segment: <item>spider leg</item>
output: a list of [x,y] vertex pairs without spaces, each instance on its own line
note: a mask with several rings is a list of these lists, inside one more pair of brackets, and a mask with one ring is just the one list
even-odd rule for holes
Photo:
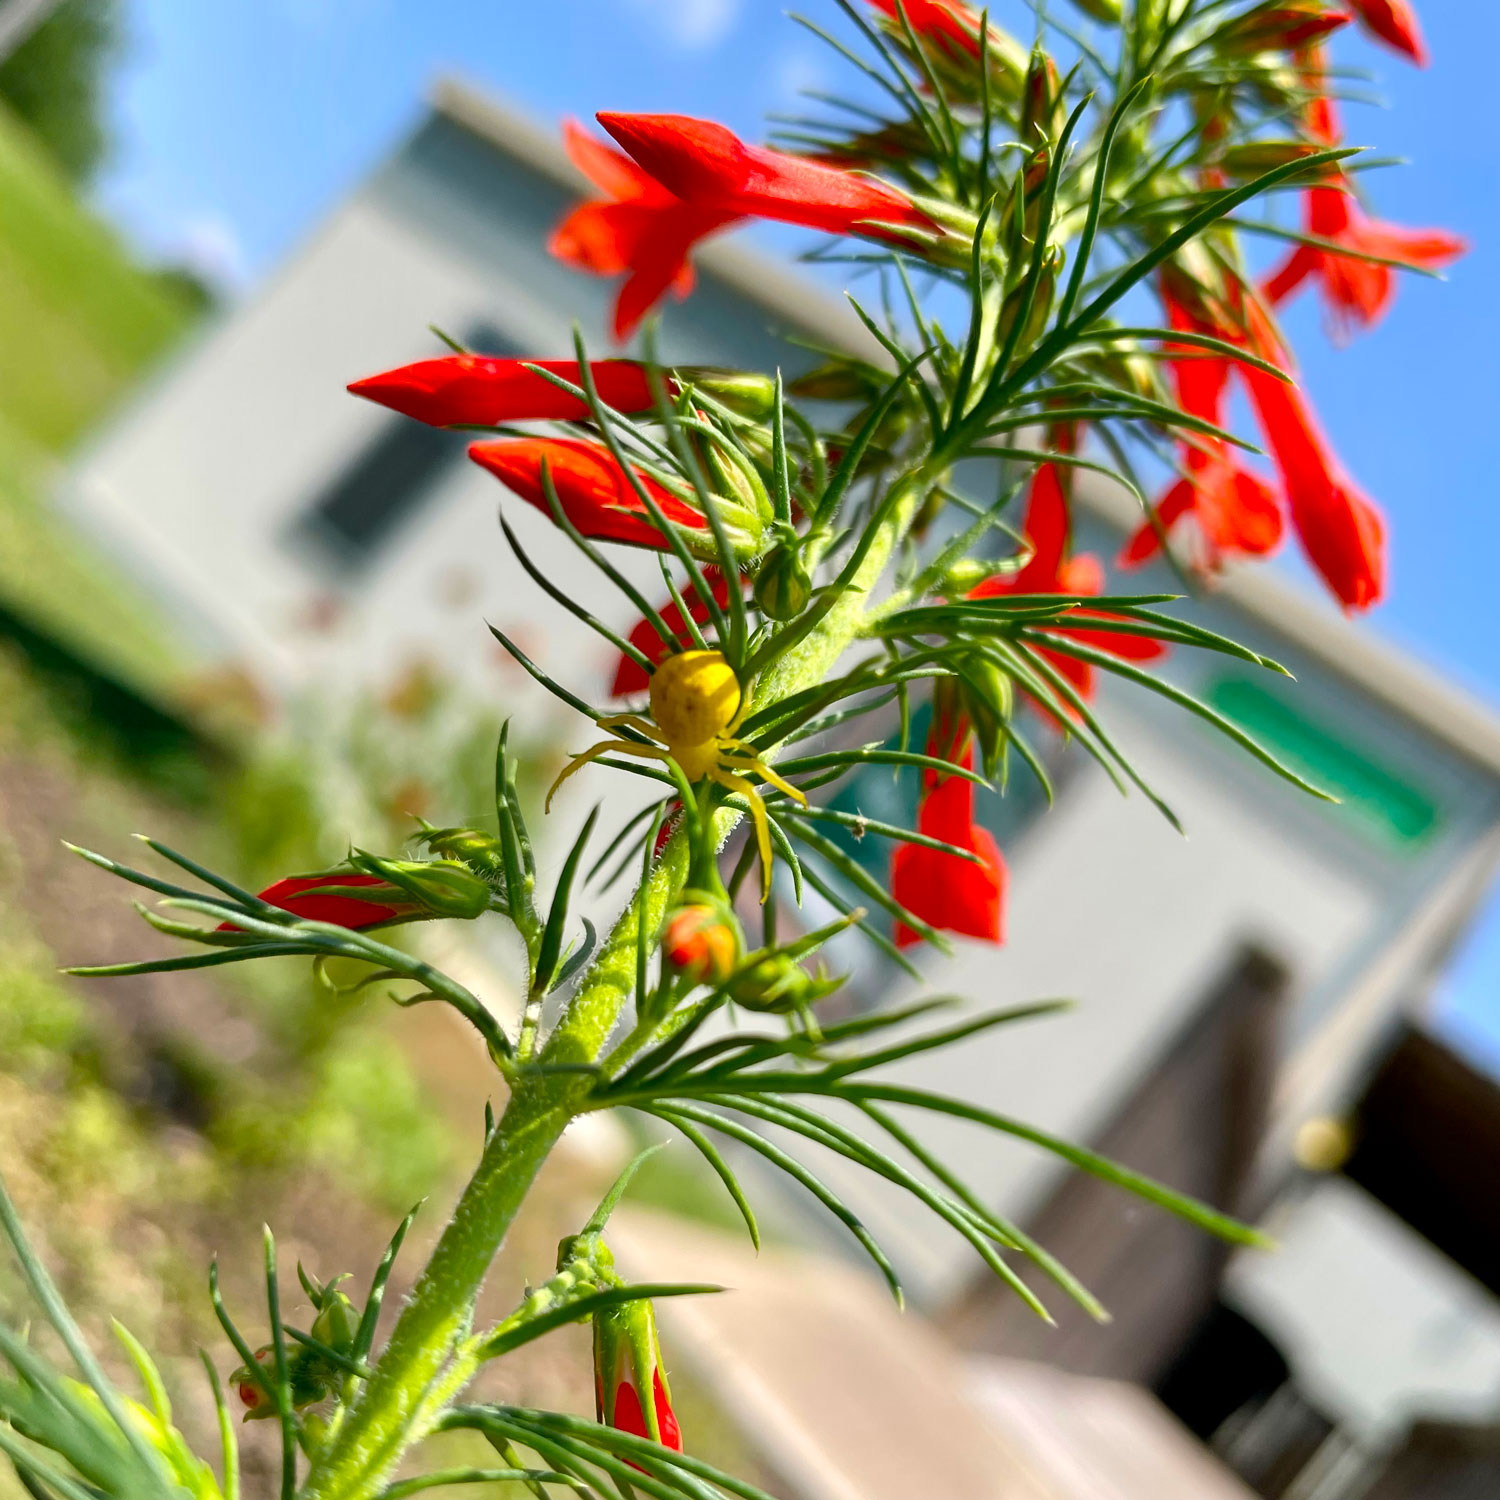
[[599,728],[608,730],[627,727],[647,735],[660,743],[661,738],[660,731],[649,721],[637,714],[626,713],[602,717],[596,721]]
[[763,874],[761,903],[768,901],[771,891],[772,851],[769,830],[769,820],[763,802],[751,784],[740,776],[715,768],[710,774],[713,781],[745,798],[751,812]]
[[643,758],[666,758],[666,752],[653,746],[645,746],[619,739],[608,739],[597,743],[584,752],[574,756],[559,774],[548,791],[544,805],[544,813],[548,812],[556,791],[568,778],[604,753],[614,751]]
[[801,790],[784,779],[759,757],[721,756],[721,763],[737,770],[753,771],[769,784],[806,806],[807,798]]

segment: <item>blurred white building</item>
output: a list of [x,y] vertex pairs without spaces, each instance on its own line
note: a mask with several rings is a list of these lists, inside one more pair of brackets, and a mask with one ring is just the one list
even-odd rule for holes
[[[1093,763],[1051,741],[1060,796],[1047,816],[1023,766],[1012,770],[1013,796],[988,805],[1013,875],[1006,946],[963,945],[956,963],[932,963],[932,982],[985,1008],[1048,994],[1077,998],[1071,1015],[1003,1029],[899,1066],[902,1081],[953,1091],[1055,1134],[1093,1144],[1223,1206],[1277,1221],[1288,1253],[1245,1267],[1159,1215],[1063,1173],[1054,1156],[929,1120],[922,1133],[1000,1213],[1036,1229],[1116,1310],[1111,1331],[1068,1318],[1051,1334],[976,1272],[965,1244],[835,1160],[822,1169],[890,1250],[918,1299],[968,1345],[1151,1383],[1167,1377],[1221,1317],[1248,1319],[1285,1357],[1322,1449],[1330,1428],[1378,1449],[1426,1402],[1436,1416],[1500,1411],[1500,1318],[1474,1272],[1435,1252],[1350,1179],[1306,1197],[1293,1150],[1309,1123],[1347,1115],[1427,994],[1500,858],[1500,722],[1432,674],[1270,573],[1230,579],[1196,617],[1286,664],[1295,683],[1218,656],[1175,651],[1163,673],[1344,800],[1321,805],[1279,781],[1210,726],[1157,697],[1106,681],[1100,715],[1188,828],[1184,841],[1139,794],[1124,798]],[[555,716],[555,705],[501,657],[479,620],[489,618],[581,693],[602,697],[610,652],[526,580],[497,531],[495,482],[463,461],[464,435],[431,431],[344,395],[347,381],[436,351],[429,322],[488,352],[563,355],[575,317],[601,352],[609,286],[562,268],[542,247],[581,185],[553,138],[459,85],[443,84],[422,124],[255,296],[221,320],[94,444],[69,479],[68,502],[188,621],[209,654],[242,664],[273,691],[380,677],[405,660],[427,655],[523,716]],[[791,341],[858,345],[863,330],[842,305],[779,265],[723,242],[701,254],[699,291],[665,312],[664,359],[789,370],[811,357]],[[1446,1383],[1413,1356],[1377,1373],[1367,1343],[1370,1297],[1406,1276],[1424,1286],[1423,1316],[1461,1320],[1470,1344]],[[582,575],[567,541],[526,505],[507,509],[540,566],[571,578],[610,623],[628,628],[632,613]],[[885,775],[849,785],[839,801],[875,816],[910,816],[910,794]],[[1082,544],[1110,556],[1128,519],[1115,494],[1094,494]],[[862,1005],[910,997],[919,987],[868,961],[853,986]],[[1422,1332],[1396,1326],[1415,1300],[1386,1305],[1391,1350]],[[1170,575],[1145,573],[1130,586],[1175,591]],[[642,585],[658,593],[654,562],[632,558]],[[868,838],[849,852],[883,860]],[[582,726],[553,718],[574,743]]]

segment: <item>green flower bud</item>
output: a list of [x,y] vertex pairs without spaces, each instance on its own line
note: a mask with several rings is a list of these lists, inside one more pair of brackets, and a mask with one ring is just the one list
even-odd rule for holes
[[1091,17],[1104,24],[1112,25],[1119,24],[1122,16],[1122,7],[1121,0],[1074,0],[1078,7]]
[[[1017,355],[1028,350],[1044,332],[1050,315],[1059,271],[1063,263],[1063,254],[1060,247],[1054,247],[1046,254],[1029,309],[1025,308],[1025,320],[1015,347]],[[1009,337],[1017,319],[1022,315],[1029,276],[1008,295],[1001,309],[997,326],[997,339],[1002,345]]]
[[736,413],[757,420],[768,419],[775,408],[775,381],[766,375],[707,367],[684,368],[680,373],[696,387]]
[[774,510],[763,480],[750,461],[718,441],[704,441],[705,458],[712,488],[729,503],[720,510],[727,523],[758,534],[761,528],[773,518]]
[[1217,165],[1229,176],[1242,179],[1254,178],[1283,165],[1303,159],[1325,149],[1322,143],[1291,139],[1262,139],[1230,145],[1218,156]]
[[966,595],[990,578],[1013,569],[1007,561],[964,558],[952,565],[945,573],[942,592],[950,598],[958,598]]
[[401,890],[435,916],[471,920],[489,909],[492,893],[490,885],[463,864],[453,860],[417,861],[392,860],[357,850],[350,855],[350,863],[359,871],[384,880]]
[[752,959],[731,978],[727,987],[730,998],[741,1007],[755,1012],[781,1014],[805,1012],[813,1005],[842,986],[843,976],[812,975],[786,953],[774,951]]
[[844,402],[870,399],[880,391],[881,380],[877,373],[868,367],[840,361],[822,365],[791,381],[788,388],[791,394],[805,399]]
[[1066,116],[1059,74],[1055,62],[1038,46],[1031,55],[1022,87],[1022,103],[1020,123],[1020,140],[1029,146],[1039,137],[1045,141],[1055,141],[1061,132]]
[[[275,1360],[271,1345],[255,1350],[255,1369],[242,1365],[230,1373],[229,1381],[245,1409],[243,1421],[269,1420],[277,1415],[276,1404],[271,1392],[275,1378]],[[287,1348],[287,1371],[293,1408],[300,1409],[326,1399],[331,1394],[336,1376],[316,1353],[298,1345]]]
[[779,544],[766,556],[755,579],[754,598],[760,609],[772,620],[785,621],[794,618],[806,608],[812,593],[812,582],[795,541],[790,539]]
[[504,890],[505,870],[501,841],[495,836],[476,829],[455,827],[444,829],[428,829],[420,840],[435,854],[460,862],[493,887]]
[[322,1301],[310,1331],[312,1336],[336,1352],[345,1353],[352,1347],[360,1317],[350,1298],[339,1289],[330,1287],[324,1290]]

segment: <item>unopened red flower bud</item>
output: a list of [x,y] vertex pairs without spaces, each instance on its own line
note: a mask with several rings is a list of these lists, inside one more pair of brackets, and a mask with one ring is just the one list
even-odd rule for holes
[[[314,875],[287,877],[277,881],[258,893],[261,900],[304,919],[328,923],[356,930],[387,922],[416,910],[414,903],[388,881],[377,875],[336,870]],[[217,931],[235,931],[236,923],[223,922]]]
[[597,1420],[628,1433],[660,1443],[679,1453],[683,1447],[681,1430],[671,1404],[652,1307],[648,1300],[636,1300],[594,1315],[594,1348]]
[[[528,420],[584,420],[592,414],[589,405],[536,372],[543,369],[577,387],[583,385],[578,361],[502,359],[466,353],[420,361],[350,383],[348,391],[433,426],[466,425],[485,426]],[[649,410],[654,403],[644,367],[631,360],[603,360],[590,363],[590,372],[603,405],[630,415]]]
[[1032,53],[1023,84],[1020,139],[1027,146],[1036,145],[1038,137],[1044,141],[1056,141],[1065,118],[1063,97],[1059,73],[1053,60],[1038,47]]

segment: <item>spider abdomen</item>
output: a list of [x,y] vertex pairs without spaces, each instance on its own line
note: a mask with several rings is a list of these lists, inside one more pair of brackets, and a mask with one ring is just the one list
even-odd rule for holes
[[720,651],[694,650],[672,655],[658,666],[650,682],[650,712],[672,754],[690,780],[697,780],[716,764],[718,737],[728,728],[740,708],[741,690],[735,673]]

